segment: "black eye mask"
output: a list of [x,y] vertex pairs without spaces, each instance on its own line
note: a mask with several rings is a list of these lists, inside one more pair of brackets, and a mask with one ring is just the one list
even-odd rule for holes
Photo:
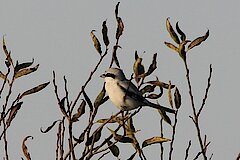
[[107,73],[106,75],[105,73],[105,77],[110,77],[114,79],[115,79],[116,76],[115,75],[111,73]]

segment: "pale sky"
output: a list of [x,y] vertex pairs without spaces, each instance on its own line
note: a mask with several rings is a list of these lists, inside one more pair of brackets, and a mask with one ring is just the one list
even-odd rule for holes
[[[157,53],[158,67],[154,74],[167,83],[170,79],[173,84],[177,85],[182,95],[183,104],[179,114],[179,122],[175,144],[174,159],[183,159],[189,139],[193,140],[192,157],[199,151],[196,135],[196,131],[191,120],[188,116],[192,114],[185,75],[184,65],[178,56],[164,45],[164,41],[172,42],[164,24],[168,16],[173,25],[178,21],[181,28],[186,34],[188,39],[193,39],[204,34],[209,29],[210,35],[206,42],[190,51],[188,57],[193,90],[196,105],[200,106],[205,91],[210,63],[213,68],[212,83],[206,105],[201,117],[200,123],[203,134],[207,135],[211,143],[209,147],[208,154],[214,153],[213,158],[218,160],[235,159],[240,150],[239,108],[238,103],[240,77],[238,73],[240,54],[238,50],[239,45],[240,27],[239,11],[240,1],[236,0],[221,1],[217,0],[207,0],[195,1],[191,0],[173,1],[165,1],[153,0],[149,2],[144,0],[120,2],[119,15],[124,21],[125,29],[119,44],[122,48],[118,52],[120,63],[127,76],[130,77],[134,60],[134,50],[138,51],[139,55],[143,57],[146,68],[151,62],[152,54]],[[115,34],[116,24],[114,14],[115,6],[118,1],[114,0],[97,1],[99,0],[86,1],[74,0],[70,1],[62,0],[54,0],[50,1],[42,0],[33,0],[11,1],[1,0],[0,7],[0,36],[5,35],[7,46],[12,52],[13,59],[21,62],[30,61],[34,58],[36,64],[40,64],[39,71],[17,81],[14,87],[17,94],[41,83],[52,81],[52,70],[56,72],[59,89],[63,89],[63,76],[66,75],[69,84],[70,96],[73,100],[93,69],[99,58],[93,46],[90,35],[92,29],[97,30],[96,35],[101,41],[101,30],[102,22],[107,19],[107,25],[109,29],[110,47],[109,54],[100,67],[93,80],[85,90],[93,100],[102,87],[103,80],[99,76],[109,65],[111,56],[112,46],[115,42]],[[20,148],[24,136],[30,135],[35,138],[27,142],[32,159],[55,159],[56,135],[56,128],[47,134],[40,134],[40,127],[45,128],[55,120],[62,118],[54,94],[52,82],[47,88],[40,93],[25,98],[23,106],[17,115],[8,131],[10,159],[19,159],[24,156]],[[137,135],[141,141],[152,136],[159,135],[159,115],[154,109],[144,108],[135,118],[135,127],[141,130]],[[106,118],[119,110],[108,101],[99,111],[98,118]],[[149,159],[159,159],[159,145],[153,145],[143,150]],[[129,146],[121,149],[120,158],[125,159],[135,151]],[[0,70],[5,71],[4,61],[5,57],[1,49],[0,59],[1,61]],[[159,100],[163,105],[168,105],[166,95]],[[78,128],[73,128],[77,135],[81,133],[81,123]],[[0,146],[0,155],[3,155],[3,142]],[[80,122],[87,119],[83,116]],[[1,105],[5,99],[0,99]],[[165,136],[170,138],[170,134]]]

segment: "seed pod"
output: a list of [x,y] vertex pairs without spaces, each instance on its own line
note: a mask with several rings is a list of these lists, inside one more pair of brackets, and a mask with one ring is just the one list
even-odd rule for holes
[[102,54],[101,45],[99,41],[93,32],[95,32],[95,30],[92,30],[90,34],[92,38],[93,44],[94,42],[94,46],[97,51],[100,55]]
[[108,35],[108,29],[106,25],[106,21],[104,21],[102,25],[102,34],[104,43],[107,47],[109,45],[109,41],[108,37],[107,33]]
[[181,96],[179,91],[177,87],[176,87],[174,95],[174,98],[175,106],[178,110],[180,108],[181,104]]

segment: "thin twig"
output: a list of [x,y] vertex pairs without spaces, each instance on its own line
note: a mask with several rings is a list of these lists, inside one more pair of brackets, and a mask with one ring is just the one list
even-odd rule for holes
[[1,95],[4,89],[5,85],[8,80],[7,78],[10,72],[10,67],[8,67],[8,70],[6,75],[5,76],[4,81],[1,88],[0,93],[0,97],[1,99]]
[[[92,155],[88,155],[88,157],[92,157],[95,153],[96,152],[108,142],[113,136],[112,133],[110,136],[103,141],[100,145],[93,149],[95,151],[91,153],[93,154]],[[114,132],[116,132],[124,125],[127,120],[131,118],[135,115],[140,111],[142,107],[139,107],[138,109],[127,118],[125,119],[123,124],[119,124],[119,125],[115,130]],[[118,114],[122,113],[121,112],[121,111],[117,113]]]
[[62,122],[62,129],[61,138],[62,138],[60,142],[60,160],[63,160],[64,150],[64,146],[63,148],[64,144],[65,132],[65,127],[64,123],[65,117],[63,117]]
[[117,141],[114,142],[110,145],[105,148],[102,149],[97,151],[98,152],[93,153],[96,154],[103,152],[107,150],[111,147],[117,143]]
[[[6,160],[9,160],[8,149],[8,144],[6,131],[5,131],[4,132],[3,136],[4,142],[4,146],[5,152]],[[5,130],[6,130],[6,126],[5,119],[3,119],[4,130]]]
[[[201,151],[199,152],[198,153],[193,160],[197,160],[198,158],[201,154],[206,154]],[[210,146],[210,142],[208,142],[206,146],[204,148],[205,151],[208,146],[209,144]]]
[[186,76],[188,84],[189,92],[191,103],[192,108],[194,117],[197,117],[196,114],[197,116],[196,112],[195,103],[194,105],[194,100],[192,92],[192,88],[190,78],[190,72],[188,68],[187,62],[185,61],[184,60],[185,64],[184,62],[186,71]]
[[177,108],[175,115],[175,119],[172,131],[172,138],[170,144],[170,145],[169,160],[173,159],[172,158],[172,154],[174,149],[173,146],[173,145],[175,138],[176,129],[177,121],[178,110]]
[[211,86],[211,82],[212,70],[212,66],[210,63],[209,75],[208,79],[207,86],[205,93],[205,95],[203,99],[202,104],[197,114],[197,116],[198,118],[200,114],[203,109],[207,99],[210,86]]
[[61,129],[62,131],[61,127],[61,123],[60,121],[58,128],[57,136],[56,149],[56,160],[60,159],[59,158],[58,154],[59,156],[59,150],[61,143],[60,145],[61,139]]
[[84,88],[85,90],[85,88],[92,78],[92,77],[97,70],[103,59],[107,54],[108,48],[106,48],[105,53],[102,55],[101,56],[98,62],[93,70],[90,74],[88,78],[84,84],[81,88],[80,91],[77,96],[71,107],[71,113],[72,111],[76,105],[83,91]]
[[72,128],[72,124],[73,124],[70,120],[69,127],[69,131],[68,129],[69,133],[69,142],[70,150],[72,154],[73,160],[77,160],[76,159],[73,143],[73,139]]
[[[160,143],[160,159],[163,160],[164,158],[163,159],[164,154],[163,156],[164,150],[163,143]],[[160,136],[163,137],[164,136],[163,133],[163,118],[161,118],[160,123]]]
[[[105,125],[106,124],[114,118],[121,113],[121,111],[117,113],[114,115],[110,117],[112,118],[108,118],[110,119],[103,124]],[[83,158],[87,155],[86,151],[87,153],[87,149],[86,148],[87,148],[89,147],[85,147],[85,149],[83,152],[82,154],[82,158]],[[70,154],[70,151],[65,155],[64,160],[66,160]],[[84,131],[83,133],[87,132],[88,128],[89,130],[89,124]],[[76,142],[74,145],[74,149],[78,143]],[[95,148],[92,150],[97,150]]]
[[60,99],[58,93],[58,88],[56,82],[56,78],[55,71],[53,71],[53,78],[54,92],[58,102],[59,105],[60,103]]
[[[7,116],[12,109],[12,106],[14,106],[16,102],[19,102],[19,97],[20,97],[20,94],[17,96],[17,98],[12,102],[11,107],[9,107],[7,111],[5,111],[5,114],[2,113],[1,115],[1,118],[0,118],[0,124],[1,122]],[[0,139],[2,139],[0,138]],[[1,136],[0,136],[1,137]]]
[[106,155],[110,153],[110,151],[107,152],[101,155],[98,159],[99,160],[100,160]]
[[185,159],[183,160],[187,160],[188,158],[189,152],[191,145],[191,140],[189,140],[188,146],[185,153]]
[[67,86],[67,80],[65,76],[63,77],[64,81],[64,85],[65,95],[67,103],[67,109],[68,107],[67,113],[71,114],[69,115],[71,118],[72,113],[70,113],[70,105],[69,98],[69,94]]
[[[8,149],[8,145],[7,136],[6,132],[9,127],[9,126],[6,125],[6,122],[4,117],[3,120],[3,134],[4,144],[5,154],[6,160],[9,160]],[[12,90],[14,79],[14,75],[13,75],[9,88],[8,93],[6,97],[5,102],[3,106],[2,116],[3,115],[4,115],[6,111],[8,104],[10,96],[11,96]],[[2,136],[1,134],[0,141]]]
[[190,72],[188,68],[187,62],[185,61],[184,61],[186,72],[186,76],[188,84],[189,92],[191,103],[193,114],[194,118],[192,118],[193,121],[195,125],[197,131],[197,135],[201,150],[201,152],[204,158],[204,160],[208,160],[207,159],[206,153],[204,149],[205,148],[203,144],[202,135],[201,137],[201,132],[199,124],[198,120],[199,121],[196,110],[194,102],[194,100],[192,92],[192,88],[190,78]]

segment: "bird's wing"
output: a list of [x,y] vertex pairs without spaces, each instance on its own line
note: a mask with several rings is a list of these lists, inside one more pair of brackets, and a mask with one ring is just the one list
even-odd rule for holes
[[128,96],[140,102],[144,102],[144,98],[141,93],[138,89],[132,82],[128,80],[123,80],[125,81],[120,81],[119,80],[118,85],[126,94],[126,96]]
[[120,88],[126,93],[126,97],[124,98],[128,98],[129,97],[139,102],[140,105],[145,106],[145,105],[164,111],[171,113],[175,113],[175,110],[169,108],[156,104],[153,103],[144,98],[141,93],[138,89],[132,82],[128,80],[123,80],[125,81],[120,81],[117,83]]

